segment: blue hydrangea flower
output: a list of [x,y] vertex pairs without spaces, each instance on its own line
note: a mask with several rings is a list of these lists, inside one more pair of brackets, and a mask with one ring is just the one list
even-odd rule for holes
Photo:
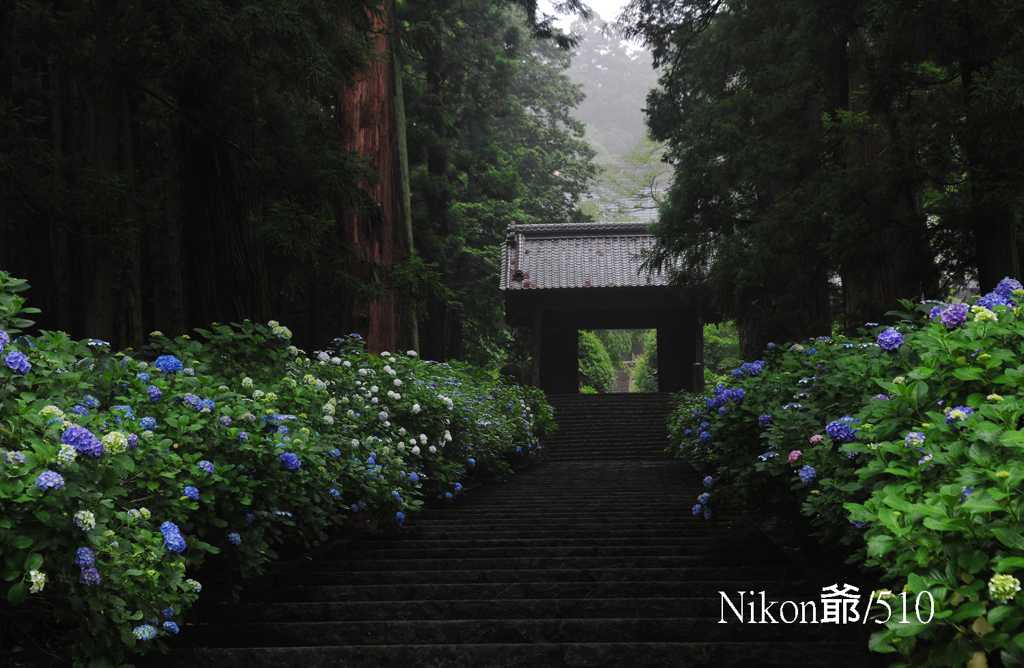
[[129,434],[127,437],[127,449],[132,449],[136,447],[139,439],[138,435],[134,434]]
[[74,564],[84,568],[94,566],[95,562],[95,554],[90,548],[85,547],[77,549]]
[[162,613],[165,617],[167,619],[173,619],[173,617],[175,613],[173,606],[172,606],[167,609],[163,610]]
[[905,447],[916,446],[923,444],[925,441],[925,436],[922,432],[912,431],[905,438]]
[[16,451],[10,451],[5,455],[5,459],[8,464],[13,466],[23,464],[26,460],[25,456],[22,452]]
[[162,395],[162,391],[158,387],[154,385],[150,385],[147,390],[147,394],[152,402],[158,402]]
[[237,533],[232,532],[227,537],[229,542],[234,545],[239,545],[242,541],[240,535]]
[[471,468],[475,466],[475,459],[471,458],[470,457],[467,461],[467,465]]
[[396,518],[398,522],[399,526],[401,526],[404,522],[405,518],[405,514],[401,512],[397,512],[396,514]]
[[340,492],[336,489],[331,489],[330,488],[329,493],[333,499],[337,500],[340,499]]
[[139,424],[142,429],[146,430],[151,430],[157,428],[157,420],[152,417],[145,417],[140,420]]
[[230,425],[232,421],[230,417],[225,415],[226,416],[221,416],[219,419],[222,425],[226,426],[230,426]]
[[171,621],[165,621],[163,624],[163,628],[165,631],[177,634],[179,633],[179,627],[175,622]]
[[718,413],[723,416],[728,414],[728,407],[726,406],[722,406],[718,409]]
[[153,626],[149,624],[137,626],[133,631],[133,633],[137,639],[147,641],[156,637],[157,633],[157,629]]
[[737,388],[732,391],[732,399],[737,405],[744,399],[745,395],[745,390],[741,388]]
[[870,524],[868,523],[852,520],[849,522],[859,529],[865,529],[870,527]]
[[700,503],[694,505],[692,510],[692,514],[696,517],[700,515],[703,507]]
[[451,492],[446,492],[445,494],[445,498],[449,500],[450,500],[454,497],[453,496]]
[[86,408],[86,407],[80,404],[77,404],[72,407],[71,412],[76,415],[85,416],[90,415],[90,412]]
[[1024,285],[1019,281],[1010,277],[1006,277],[998,283],[994,291],[994,292],[1002,297],[1008,302],[1015,303],[1013,292],[1020,289],[1024,289]]
[[353,513],[358,513],[360,509],[359,508],[356,504],[352,504],[350,507]]
[[175,552],[181,552],[186,548],[186,544],[178,528],[174,523],[167,521],[161,525],[160,530],[163,535],[165,544],[168,550]]
[[772,422],[773,416],[769,414],[759,415],[758,421],[759,427],[763,428],[767,426]]
[[947,424],[952,424],[956,422],[961,422],[966,420],[969,415],[974,413],[973,408],[962,406],[955,406],[957,407],[947,409],[945,412],[945,420]]
[[256,516],[252,513],[247,513],[246,516],[246,520],[250,523],[254,522]]
[[99,573],[95,567],[82,567],[79,582],[87,586],[99,584],[101,580]]
[[891,328],[884,331],[878,335],[876,342],[878,346],[888,351],[892,351],[898,349],[904,342],[904,338],[899,332]]
[[249,437],[247,433],[243,431],[238,434],[238,439],[242,441],[248,441]]
[[31,366],[26,355],[18,351],[12,351],[7,356],[5,362],[6,366],[16,373],[26,374],[31,370]]
[[186,486],[184,489],[184,496],[192,500],[197,501],[199,500],[199,492],[197,488],[193,486]]
[[136,374],[136,377],[144,383],[148,383],[150,379],[150,375],[148,373],[144,372],[140,372]]
[[81,403],[86,407],[93,409],[98,408],[100,404],[99,400],[95,397],[91,395],[87,394],[82,397]]
[[3,350],[7,345],[9,345],[11,340],[9,334],[5,331],[0,329],[0,354]]
[[712,516],[712,510],[709,506],[705,506],[703,510],[703,516],[705,520],[709,520]]
[[962,487],[962,495],[959,503],[964,503],[968,497],[972,495],[975,489],[974,485],[970,487]]
[[197,463],[197,468],[202,471],[212,474],[215,470],[213,463],[207,460],[202,460]]
[[72,425],[63,432],[61,439],[62,443],[73,446],[77,452],[86,455],[94,459],[99,458],[103,453],[104,449],[100,440],[87,429],[76,425]]
[[165,355],[158,357],[154,364],[155,367],[166,374],[174,373],[183,369],[183,366],[182,362],[172,355]]
[[706,476],[703,480],[703,486],[706,488],[712,488],[713,486],[713,480],[712,476]]
[[929,317],[928,315],[929,320],[933,320],[938,317],[941,317],[942,313],[950,306],[945,303],[939,303],[930,310]]
[[860,421],[844,415],[844,417],[829,423],[826,427],[826,432],[835,444],[838,445],[855,442],[857,438],[855,430],[851,425]]
[[454,488],[456,493],[460,492],[461,491],[463,487],[461,484],[462,483],[456,483]]
[[713,443],[713,436],[708,432],[705,431],[700,433],[699,437],[699,441],[705,445],[709,445]]
[[710,493],[706,492],[699,495],[697,500],[701,504],[707,504],[710,499]]
[[410,482],[414,483],[414,484],[419,482],[419,476],[414,472],[409,474],[408,478]]
[[296,470],[300,468],[301,462],[299,458],[296,454],[288,452],[280,454],[280,460],[282,468],[286,470]]
[[816,476],[816,472],[814,468],[810,466],[805,466],[799,471],[798,475],[800,479],[803,483],[807,484],[814,480]]

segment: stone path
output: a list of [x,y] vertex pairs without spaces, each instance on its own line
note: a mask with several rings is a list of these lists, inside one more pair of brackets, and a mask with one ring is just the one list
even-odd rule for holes
[[[717,592],[724,590],[749,621],[749,593],[740,607],[738,592],[767,592],[768,600],[816,601],[825,582],[808,581],[783,551],[758,533],[735,533],[723,526],[692,518],[690,510],[702,488],[693,468],[664,454],[664,418],[671,406],[668,395],[552,396],[562,430],[548,443],[549,461],[411,517],[401,532],[351,541],[309,560],[294,562],[275,575],[249,584],[237,604],[211,596],[198,608],[199,623],[186,625],[167,657],[149,657],[136,665],[226,668],[361,666],[429,667],[682,666],[885,666],[884,657],[866,651],[866,627],[813,624],[741,624]],[[768,611],[778,618],[778,603]]]

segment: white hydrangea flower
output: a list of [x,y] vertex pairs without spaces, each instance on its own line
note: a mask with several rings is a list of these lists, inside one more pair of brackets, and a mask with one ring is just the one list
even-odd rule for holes
[[377,397],[373,397],[371,401],[371,403],[375,405],[379,403],[378,399]]
[[387,392],[387,396],[392,399],[396,398],[395,397],[395,395],[394,391],[390,390]]
[[420,443],[425,444],[427,443],[428,439],[426,435],[421,433],[419,436]]
[[428,450],[430,454],[435,454],[437,450],[435,446],[431,445]]
[[61,448],[57,456],[57,461],[60,468],[64,469],[76,460],[77,452],[74,447],[68,444],[62,444]]
[[390,373],[392,370],[393,369],[389,366],[391,365],[385,365],[383,368],[384,371]]
[[333,425],[334,423],[334,418],[333,416],[328,414],[329,415],[324,415],[322,419],[325,424],[329,425]]
[[413,438],[409,440],[409,445],[411,445],[415,446],[417,443],[416,439]]
[[66,414],[60,409],[52,405],[48,405],[40,410],[40,415],[49,419],[51,418],[64,420]]
[[242,386],[245,388],[252,388],[253,386],[253,379],[249,377],[244,377],[242,381]]
[[123,452],[127,449],[128,440],[124,433],[120,431],[113,431],[104,436],[102,440],[102,444],[106,450],[113,454],[119,454]]
[[359,371],[360,375],[364,375],[362,376],[368,375],[369,371],[368,369],[364,368],[360,368]]
[[417,352],[413,350],[409,350],[408,352],[407,350],[406,356],[411,357],[409,358],[414,358],[418,356]]
[[336,365],[340,365],[343,361],[338,357],[331,357],[331,362]]
[[265,393],[261,390],[254,390],[252,394],[252,398],[255,399],[259,399],[263,397]]
[[413,405],[412,410],[413,414],[418,414],[421,412],[421,408],[419,404],[417,403]]
[[42,591],[46,583],[46,575],[40,571],[36,570],[31,570],[29,573],[29,577],[32,584],[29,590],[29,593],[37,593]]
[[85,532],[89,532],[95,528],[95,515],[90,511],[79,511],[74,516],[75,523],[79,528]]
[[402,395],[401,394],[396,392],[395,394],[395,398],[396,400],[400,400]]
[[330,358],[329,354],[323,351],[320,351],[317,356],[317,359],[322,362],[329,362]]
[[399,379],[395,378],[393,381],[393,384],[397,387],[401,386],[402,385],[402,381]]
[[347,360],[346,360],[342,362],[342,365],[346,367],[351,367],[351,362]]
[[382,357],[390,357],[391,355],[391,353],[387,351],[384,351],[380,353],[381,358]]
[[370,392],[372,393],[376,393],[379,391],[379,387],[375,385],[373,385],[372,387],[371,385]]
[[404,427],[400,427],[402,428],[399,428],[399,435],[404,437],[407,432],[405,428]]
[[447,443],[452,441],[452,437],[450,433],[450,431],[446,430],[444,434],[444,439]]
[[356,416],[354,410],[350,409],[346,413],[349,418]]
[[359,443],[358,439],[351,439],[351,446],[356,449],[359,445]]
[[420,453],[420,449],[418,446],[414,446],[411,451],[413,455],[419,455]]

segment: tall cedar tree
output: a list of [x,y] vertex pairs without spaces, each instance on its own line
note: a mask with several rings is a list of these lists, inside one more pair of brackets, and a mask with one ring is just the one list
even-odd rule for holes
[[405,5],[402,17],[407,24],[405,90],[415,245],[425,260],[439,265],[447,293],[430,298],[421,328],[422,355],[435,360],[459,358],[495,368],[514,358],[512,336],[503,326],[503,304],[497,287],[500,258],[499,245],[508,223],[570,222],[579,218],[576,205],[596,171],[592,149],[582,140],[584,127],[570,115],[583,96],[564,74],[570,55],[552,40],[534,38],[520,13],[484,0],[461,2],[435,0]]
[[654,138],[667,142],[675,176],[658,225],[659,244],[651,264],[682,257],[679,279],[698,300],[709,293],[717,305],[737,319],[743,357],[755,357],[768,341],[796,340],[831,333],[831,278],[841,275],[845,292],[844,309],[850,325],[881,320],[895,298],[931,292],[936,284],[934,265],[912,180],[900,171],[904,156],[883,150],[876,136],[885,134],[894,119],[866,112],[859,96],[862,53],[850,38],[856,33],[858,17],[850,3],[783,0],[773,2],[653,3],[637,0],[625,14],[633,33],[647,39],[663,72],[659,88],[648,97],[648,123]]

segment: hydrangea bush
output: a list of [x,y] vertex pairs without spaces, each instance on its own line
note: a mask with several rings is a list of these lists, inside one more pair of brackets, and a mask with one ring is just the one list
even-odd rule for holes
[[[552,410],[538,390],[510,384],[458,364],[438,364],[420,360],[415,353],[368,355],[355,335],[335,340],[335,348],[309,355],[289,344],[291,333],[279,323],[220,325],[172,340],[155,331],[143,352],[115,352],[100,340],[74,341],[60,331],[17,337],[32,322],[22,319],[25,283],[0,272],[0,591],[11,615],[47,610],[66,633],[76,666],[120,665],[182,630],[182,614],[197,600],[203,585],[191,577],[211,554],[223,569],[240,576],[256,575],[281,546],[310,548],[355,515],[384,527],[397,527],[428,498],[452,499],[470,477],[485,472],[501,473],[541,456],[540,438],[553,427]],[[45,601],[45,606],[25,606],[30,597]]]
[[[671,418],[672,450],[714,476],[714,489],[707,502],[719,496],[772,504],[779,510],[801,508],[821,540],[847,544],[851,562],[878,569],[896,592],[892,616],[870,641],[874,651],[898,653],[900,665],[940,666],[985,665],[985,659],[1008,665],[1024,665],[1024,597],[1017,596],[1024,571],[1024,496],[1024,305],[1022,284],[1005,278],[993,292],[964,304],[904,303],[896,328],[868,323],[859,338],[825,337],[802,344],[770,345],[763,359],[735,370],[732,378],[701,395],[681,398]],[[908,620],[902,614],[903,592],[908,600]]]

